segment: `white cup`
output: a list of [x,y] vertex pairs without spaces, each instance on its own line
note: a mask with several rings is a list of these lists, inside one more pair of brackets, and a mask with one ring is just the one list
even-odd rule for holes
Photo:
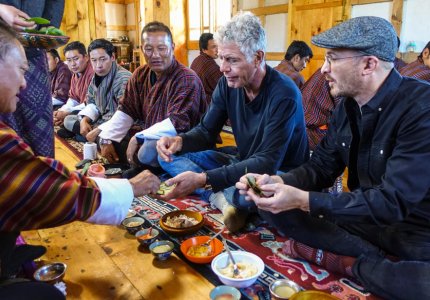
[[83,151],[83,158],[93,160],[97,158],[97,147],[96,143],[91,142],[87,142],[84,144]]

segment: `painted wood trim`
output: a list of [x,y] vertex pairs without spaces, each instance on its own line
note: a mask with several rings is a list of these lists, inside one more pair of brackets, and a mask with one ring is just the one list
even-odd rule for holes
[[128,31],[128,26],[126,25],[107,25],[106,27],[108,31]]
[[105,0],[105,3],[120,4],[127,4],[125,3],[126,1],[124,0]]

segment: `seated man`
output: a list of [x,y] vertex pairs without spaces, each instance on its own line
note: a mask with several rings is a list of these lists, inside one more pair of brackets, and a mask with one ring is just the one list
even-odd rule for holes
[[415,61],[408,64],[399,70],[401,75],[414,78],[420,79],[425,81],[430,82],[430,43],[429,41]]
[[[101,131],[99,135],[102,155],[112,163],[127,159],[128,163],[150,165],[157,162],[155,143],[158,135],[163,135],[163,125],[167,124],[171,134],[187,131],[196,125],[207,107],[205,100],[204,90],[201,81],[193,71],[179,63],[174,56],[174,45],[170,29],[165,25],[159,22],[150,22],[142,29],[142,50],[147,64],[135,70],[127,85],[124,95],[117,110],[111,119],[98,127]],[[138,138],[133,136],[128,144],[127,152],[122,146],[127,140],[127,133],[134,123],[144,130],[152,129],[151,139],[145,136],[145,132],[138,134]]]
[[48,63],[48,68],[50,73],[51,79],[51,84],[52,102],[54,109],[65,104],[68,98],[69,91],[72,74],[67,65],[61,60],[57,50],[51,49],[46,52],[46,55]]
[[309,61],[313,56],[312,50],[305,42],[301,41],[293,41],[288,48],[286,52],[284,60],[281,61],[279,65],[274,68],[276,70],[290,77],[297,85],[301,89],[305,81],[303,76],[299,73],[304,69]]
[[119,99],[123,96],[126,84],[131,76],[130,72],[117,64],[115,57],[115,48],[112,43],[104,39],[96,39],[89,44],[88,51],[92,67],[95,73],[88,87],[88,91],[86,105],[77,115],[70,115],[65,118],[64,123],[64,127],[69,131],[74,133],[79,141],[86,141],[95,142],[100,131],[97,126],[111,119],[119,104]]
[[[70,171],[60,162],[53,159],[35,155],[29,146],[9,127],[5,123],[0,122],[0,199],[0,299],[65,299],[64,295],[51,285],[44,283],[21,280],[10,280],[9,276],[17,275],[9,272],[16,251],[15,240],[21,230],[28,230],[54,227],[78,220],[101,224],[119,224],[126,215],[134,197],[156,192],[160,184],[159,179],[147,170],[131,180],[119,179],[89,178],[77,172]],[[0,113],[10,113],[15,111],[18,99],[16,95],[26,87],[25,73],[28,69],[28,62],[23,48],[11,28],[0,21],[0,74],[9,74],[0,79]]]
[[[238,211],[230,204],[236,181],[248,171],[275,174],[279,170],[286,172],[306,161],[309,155],[300,91],[286,76],[272,69],[265,61],[266,39],[265,32],[258,18],[250,13],[243,13],[237,15],[217,32],[215,37],[220,50],[221,70],[224,74],[215,89],[209,109],[198,126],[186,133],[173,137],[162,137],[157,144],[160,166],[175,178],[167,180],[167,185],[176,184],[175,188],[163,198],[167,199],[188,195],[197,189],[203,199],[209,201],[223,212],[225,223],[230,231],[238,231],[245,223],[244,213]],[[234,136],[237,144],[237,152],[232,155],[214,150],[216,139],[228,117],[230,118]],[[212,191],[200,191],[206,185],[211,185]],[[233,203],[240,208],[241,203]]]
[[203,84],[205,90],[206,96],[206,101],[210,103],[213,92],[218,82],[222,75],[219,65],[215,61],[218,57],[218,47],[213,38],[213,33],[203,33],[200,37],[199,41],[200,55],[195,58],[191,64],[190,68],[195,71],[201,80]]
[[[430,277],[430,169],[426,162],[430,161],[430,141],[427,135],[430,130],[430,85],[421,81],[401,76],[394,67],[393,63],[397,50],[396,32],[388,21],[377,17],[357,17],[344,22],[312,38],[314,44],[327,49],[325,62],[321,70],[328,81],[332,96],[343,98],[333,114],[328,132],[307,163],[281,176],[255,175],[264,197],[260,197],[247,187],[245,175],[235,186],[258,206],[262,216],[290,238],[283,248],[287,255],[304,258],[321,265],[330,270],[358,279],[368,291],[387,299],[430,299],[429,281]],[[347,165],[349,171],[348,186],[351,191],[333,195],[316,191],[329,186]]]
[[[68,100],[61,108],[54,112],[54,125],[58,126],[62,125],[66,116],[70,114],[75,114],[85,107],[87,92],[88,94],[88,87],[93,77],[94,72],[89,60],[85,46],[81,43],[77,41],[69,43],[64,49],[63,52],[66,58],[67,64],[71,72],[73,73],[71,81]],[[70,137],[75,135],[70,134],[63,128],[58,131],[58,134],[63,137]]]

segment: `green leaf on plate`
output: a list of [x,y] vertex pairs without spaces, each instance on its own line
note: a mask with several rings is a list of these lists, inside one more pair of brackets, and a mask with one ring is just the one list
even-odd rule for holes
[[26,21],[32,21],[39,25],[41,25],[50,24],[50,20],[44,19],[46,18],[38,17],[33,17],[29,19],[26,19]]

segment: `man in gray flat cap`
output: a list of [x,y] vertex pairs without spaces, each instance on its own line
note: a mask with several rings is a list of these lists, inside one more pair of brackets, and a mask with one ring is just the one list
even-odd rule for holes
[[[258,197],[247,185],[245,175],[236,185],[242,195],[254,202],[263,216],[290,239],[282,246],[285,254],[314,262],[328,269],[359,280],[366,290],[388,299],[430,299],[430,168],[428,163],[430,159],[430,85],[421,81],[401,76],[393,67],[397,46],[396,34],[391,24],[383,19],[375,17],[359,17],[344,22],[314,37],[311,43],[327,49],[324,65],[321,70],[329,84],[332,97],[343,97],[332,116],[328,132],[307,163],[280,176],[254,175],[264,194]],[[346,166],[349,170],[348,185],[350,191],[337,194],[320,193],[322,189],[331,186],[336,178],[342,173]]]

